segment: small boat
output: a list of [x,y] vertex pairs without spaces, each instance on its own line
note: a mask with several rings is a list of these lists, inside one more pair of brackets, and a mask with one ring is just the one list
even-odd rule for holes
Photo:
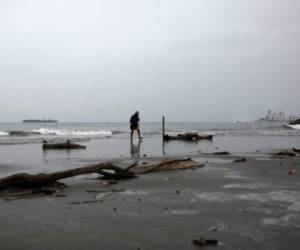
[[87,147],[82,145],[72,143],[68,141],[65,143],[57,143],[53,144],[45,143],[43,145],[43,150],[47,150],[51,149],[55,150],[68,149],[84,149]]
[[213,135],[200,134],[196,133],[185,133],[183,134],[178,134],[175,136],[167,135],[167,133],[164,137],[164,140],[168,141],[171,140],[180,140],[189,141],[206,140],[211,140],[213,139]]

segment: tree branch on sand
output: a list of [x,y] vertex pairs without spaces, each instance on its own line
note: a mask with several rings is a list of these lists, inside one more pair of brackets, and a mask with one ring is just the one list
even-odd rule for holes
[[103,178],[114,179],[127,179],[136,178],[138,174],[143,174],[161,170],[174,170],[192,168],[203,166],[199,163],[194,161],[190,158],[185,159],[165,160],[158,163],[154,163],[143,165],[139,165],[136,163],[124,169],[115,165],[110,162],[106,162],[63,171],[56,172],[48,174],[35,174],[19,173],[0,179],[0,191],[11,189],[20,189],[37,188],[41,188],[57,184],[59,180],[80,175],[87,174],[96,173],[101,174]]

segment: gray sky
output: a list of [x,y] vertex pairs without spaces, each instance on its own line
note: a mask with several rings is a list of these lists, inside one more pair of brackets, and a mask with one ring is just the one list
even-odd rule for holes
[[299,115],[300,83],[300,0],[253,0],[249,1],[233,0],[151,0],[147,1],[135,0],[42,0],[0,0],[0,121],[19,121],[25,118],[54,118],[63,121],[128,121],[130,113],[140,109],[142,120],[147,121],[159,121],[163,113],[171,121],[206,121],[251,120],[265,114],[267,109],[280,110]]

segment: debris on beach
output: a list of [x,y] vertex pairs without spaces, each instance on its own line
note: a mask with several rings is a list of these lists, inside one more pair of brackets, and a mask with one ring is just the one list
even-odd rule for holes
[[126,190],[124,189],[112,189],[108,191],[106,190],[85,190],[85,192],[90,193],[106,193],[111,192],[109,193],[123,192]]
[[198,246],[214,245],[218,245],[218,241],[214,239],[204,239],[202,236],[199,240],[197,239],[198,240],[193,240],[193,243]]
[[294,152],[300,154],[300,149],[294,148],[295,147],[292,148]]
[[77,205],[84,204],[99,203],[104,201],[101,200],[86,200],[82,201],[77,201],[67,203],[70,205]]
[[204,164],[195,161],[190,158],[185,158],[183,159],[164,159],[160,162],[156,163],[150,163],[142,166],[138,166],[138,165],[132,167],[131,170],[137,174],[144,174],[156,171],[165,171],[178,170],[189,169],[193,169],[204,166]]
[[292,121],[288,124],[291,125],[299,125],[300,123],[300,119],[297,119]]
[[165,141],[176,140],[192,141],[203,140],[211,140],[213,139],[213,135],[209,134],[210,135],[206,134],[190,133],[186,133],[182,134],[178,134],[175,136],[167,135],[169,134],[164,135],[164,139]]
[[[190,158],[185,159],[164,159],[160,162],[143,165],[139,165],[135,163],[126,168],[122,168],[115,165],[110,162],[105,162],[73,169],[65,170],[47,174],[37,174],[17,173],[0,179],[0,196],[7,190],[14,192],[17,190],[31,190],[31,192],[36,192],[41,189],[45,195],[53,194],[57,188],[55,187],[65,187],[65,185],[57,181],[59,180],[80,175],[95,173],[100,174],[103,178],[111,180],[122,180],[135,178],[139,177],[137,175],[149,173],[156,171],[178,170],[194,168],[204,166],[204,164],[194,161]],[[54,191],[48,192],[46,191],[49,186],[54,187]]]
[[79,144],[72,143],[68,140],[67,142],[63,143],[51,143],[51,144],[44,141],[43,146],[42,145],[43,150],[53,150],[70,149],[84,149],[87,147]]
[[288,156],[292,157],[297,156],[295,152],[290,151],[286,150],[282,151],[281,151],[274,154],[274,156]]
[[14,200],[21,199],[35,198],[47,195],[54,195],[55,193],[55,197],[65,197],[66,195],[62,193],[63,189],[67,186],[65,184],[58,182],[52,184],[46,185],[42,187],[36,188],[16,188],[16,187],[3,190],[0,193],[0,197],[5,199],[6,201],[10,201]]
[[213,155],[229,155],[231,154],[227,151],[221,151],[217,152],[214,152]]
[[233,160],[233,164],[234,163],[246,162],[246,158],[242,157],[244,158]]

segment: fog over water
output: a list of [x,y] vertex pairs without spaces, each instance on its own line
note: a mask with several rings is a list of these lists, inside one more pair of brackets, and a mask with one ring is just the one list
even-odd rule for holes
[[167,1],[163,0],[140,1],[136,0],[113,0],[109,1],[95,0],[80,1],[76,0],[21,0],[0,0],[0,122],[17,121],[27,118],[51,118],[63,121],[127,121],[132,112],[139,109],[143,121],[158,121],[163,114],[171,121],[209,121],[252,120],[264,115],[267,109],[282,110],[289,114],[299,115],[300,85],[300,2],[296,0],[248,1],[228,0],[224,1],[210,0]]

